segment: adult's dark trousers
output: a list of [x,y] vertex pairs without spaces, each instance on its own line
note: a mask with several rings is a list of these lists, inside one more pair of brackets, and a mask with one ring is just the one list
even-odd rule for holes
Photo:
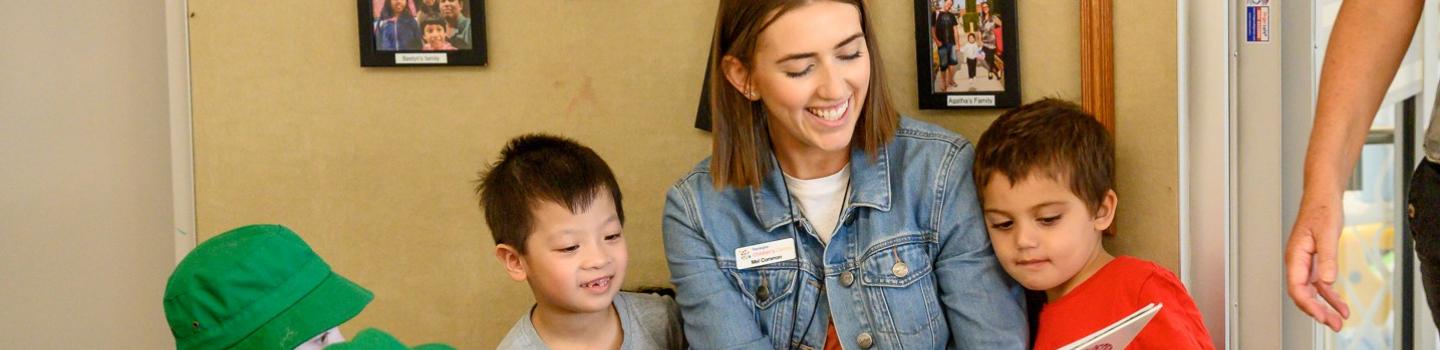
[[1426,298],[1431,311],[1432,318],[1440,321],[1440,165],[1425,159],[1416,169],[1409,185],[1406,212],[1417,256],[1420,264],[1421,276]]
[[1001,74],[998,71],[996,61],[997,57],[996,56],[997,50],[993,48],[987,48],[989,47],[983,49],[985,56],[985,61],[987,68],[988,73],[998,76]]

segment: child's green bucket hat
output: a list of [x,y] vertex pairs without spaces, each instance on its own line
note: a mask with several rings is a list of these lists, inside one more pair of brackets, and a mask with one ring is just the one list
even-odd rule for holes
[[280,225],[251,225],[229,231],[200,244],[181,261],[167,283],[164,300],[165,313],[179,350],[204,349],[291,349],[321,333],[353,318],[374,298],[372,293],[336,273],[294,232]]

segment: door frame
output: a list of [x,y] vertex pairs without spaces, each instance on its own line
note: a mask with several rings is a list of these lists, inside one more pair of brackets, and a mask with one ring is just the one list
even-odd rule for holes
[[166,29],[171,157],[172,189],[174,212],[174,259],[176,264],[197,245],[193,152],[193,142],[191,96],[191,75],[189,61],[188,2],[184,0],[166,0]]

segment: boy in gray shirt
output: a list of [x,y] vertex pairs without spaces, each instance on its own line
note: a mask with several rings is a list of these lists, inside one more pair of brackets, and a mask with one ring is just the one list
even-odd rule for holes
[[500,344],[499,349],[569,349],[578,348],[637,349],[681,349],[685,347],[677,303],[667,297],[620,291],[628,261],[628,253],[622,232],[624,216],[620,192],[614,176],[606,163],[590,149],[566,138],[533,134],[514,138],[501,152],[500,159],[481,175],[477,190],[487,223],[496,242],[496,256],[513,280],[527,282],[537,302],[514,326]]
[[[614,308],[618,311],[621,327],[625,331],[622,343],[619,348],[623,350],[660,349],[683,349],[683,335],[678,323],[670,323],[678,320],[679,311],[675,302],[669,296],[626,292],[619,292],[614,299]],[[497,349],[549,349],[542,340],[532,323],[531,316],[534,312],[533,306],[532,311],[523,316],[511,329]]]

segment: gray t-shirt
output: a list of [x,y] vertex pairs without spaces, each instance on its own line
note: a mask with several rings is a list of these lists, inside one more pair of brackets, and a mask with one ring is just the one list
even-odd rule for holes
[[[619,315],[624,336],[620,350],[686,349],[678,306],[670,297],[648,294],[621,292],[616,295],[613,304]],[[498,350],[510,350],[549,349],[540,338],[531,321],[530,313],[528,312],[518,320],[498,346]]]
[[1430,122],[1425,135],[1424,146],[1426,157],[1431,162],[1440,163],[1440,98],[1437,98],[1436,106],[1432,114]]

